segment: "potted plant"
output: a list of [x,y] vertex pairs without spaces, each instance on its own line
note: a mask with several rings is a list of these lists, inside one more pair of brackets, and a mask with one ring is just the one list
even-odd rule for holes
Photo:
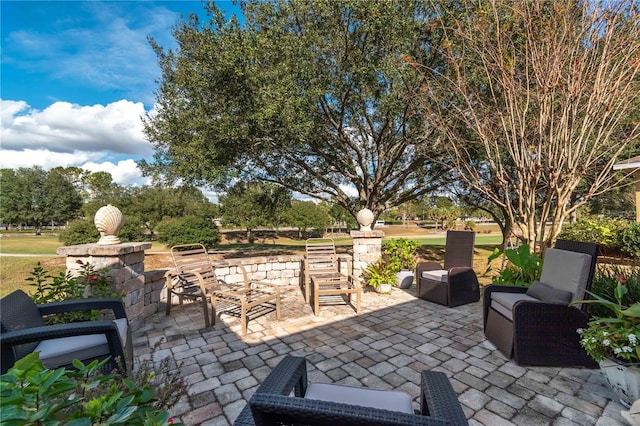
[[396,272],[383,257],[376,262],[369,265],[364,272],[363,277],[370,286],[380,293],[391,293],[391,287],[397,285],[397,279]]
[[416,240],[402,238],[386,241],[383,245],[383,254],[390,266],[397,275],[397,281],[400,288],[410,288],[414,280],[414,272],[416,265],[416,251],[420,243]]
[[614,295],[616,302],[611,301],[593,293],[588,292],[594,299],[576,302],[576,304],[585,303],[593,304],[608,308],[614,315],[609,317],[598,316],[593,318],[585,329],[578,329],[581,344],[592,358],[599,363],[600,367],[612,388],[618,395],[622,404],[628,408],[635,400],[640,399],[640,302],[635,302],[629,306],[625,306],[622,301],[628,290],[626,285],[628,278],[623,275],[618,275]]

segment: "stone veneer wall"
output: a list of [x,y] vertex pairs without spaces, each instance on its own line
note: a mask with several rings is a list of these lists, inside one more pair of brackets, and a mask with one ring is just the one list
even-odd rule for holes
[[[165,275],[170,269],[144,271],[144,250],[151,248],[151,243],[123,243],[115,245],[88,244],[62,247],[58,249],[58,254],[67,256],[66,265],[68,271],[75,275],[79,274],[81,266],[78,261],[91,263],[97,270],[107,268],[114,281],[116,291],[125,294],[123,299],[132,330],[139,328],[146,317],[165,310],[166,298],[166,282]],[[242,264],[246,270],[250,280],[265,281],[287,287],[302,288],[304,255],[281,255],[219,260],[214,260],[217,275],[219,279],[231,284],[244,282],[242,273],[238,265]],[[339,254],[340,259],[351,259],[349,254]],[[349,262],[340,262],[343,266]],[[354,251],[359,250],[355,246]]]
[[360,277],[369,264],[374,263],[382,256],[382,237],[385,235],[383,231],[371,230],[373,231],[351,231],[350,234],[353,239],[353,273],[356,277]]
[[145,286],[144,264],[145,250],[151,248],[151,243],[139,242],[134,242],[110,245],[88,244],[61,247],[56,250],[59,255],[66,255],[66,270],[74,276],[79,276],[82,265],[78,261],[91,264],[97,270],[108,269],[114,283],[114,290],[125,295],[123,299],[130,323],[137,324],[143,317],[144,302]]

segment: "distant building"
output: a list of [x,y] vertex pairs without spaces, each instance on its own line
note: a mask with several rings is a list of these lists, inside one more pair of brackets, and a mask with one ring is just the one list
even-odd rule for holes
[[617,163],[613,166],[613,169],[616,170],[635,169],[633,176],[636,181],[635,186],[635,199],[636,221],[640,223],[640,156],[636,156],[624,161]]

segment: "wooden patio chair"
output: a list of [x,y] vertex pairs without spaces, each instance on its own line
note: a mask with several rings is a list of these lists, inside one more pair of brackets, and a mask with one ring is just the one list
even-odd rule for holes
[[[243,265],[236,265],[242,272],[244,284],[232,285],[217,279],[214,266],[205,247],[201,244],[188,244],[186,245],[177,245],[171,248],[171,254],[175,267],[175,271],[169,271],[166,276],[167,296],[166,315],[170,314],[173,295],[177,296],[180,304],[184,298],[196,300],[201,299],[205,320],[205,326],[215,325],[216,314],[226,313],[240,318],[242,325],[242,336],[246,336],[248,319],[252,316],[262,315],[275,310],[277,319],[280,320],[280,295],[278,286],[267,283],[250,281]],[[209,300],[211,304],[211,316],[209,317],[208,308]]]
[[340,260],[336,253],[335,245],[333,239],[321,238],[311,238],[306,241],[306,252],[304,261],[305,291],[305,299],[308,303],[313,298],[314,315],[318,315],[320,307],[320,298],[327,296],[337,296],[346,294],[348,303],[351,303],[352,294],[356,296],[356,313],[361,314],[361,300],[362,290],[358,279],[353,276],[351,269],[351,262],[347,261],[345,275],[340,270]]

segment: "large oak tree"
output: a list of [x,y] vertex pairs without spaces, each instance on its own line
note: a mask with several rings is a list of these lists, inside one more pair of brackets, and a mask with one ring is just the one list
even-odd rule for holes
[[180,49],[175,51],[163,49],[152,40],[162,71],[157,94],[157,109],[145,118],[145,131],[156,150],[154,161],[140,163],[144,170],[168,178],[225,189],[233,179],[259,180],[278,184],[290,190],[341,205],[354,215],[360,208],[367,207],[377,215],[387,209],[429,193],[439,186],[449,170],[448,166],[427,159],[443,160],[430,141],[429,127],[408,95],[419,87],[423,76],[414,69],[405,67],[402,58],[410,54],[435,68],[442,65],[437,48],[441,33],[431,22],[434,17],[430,2],[419,1],[329,0],[307,1],[242,1],[244,21],[225,19],[212,3],[207,5],[210,22],[200,22],[194,15],[173,30]]

